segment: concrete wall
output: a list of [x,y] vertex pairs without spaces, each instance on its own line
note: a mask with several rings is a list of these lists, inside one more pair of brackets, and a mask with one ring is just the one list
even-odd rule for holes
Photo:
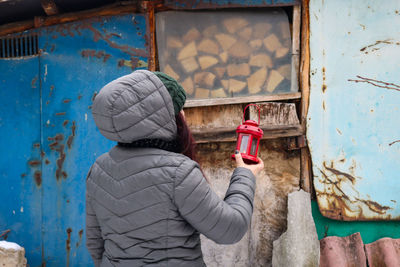
[[[289,152],[285,150],[284,140],[276,139],[272,140],[262,140],[260,150],[260,157],[264,160],[265,168],[257,179],[257,184],[251,228],[246,234],[241,241],[233,245],[218,245],[202,236],[202,248],[205,261],[208,267],[225,266],[271,266],[272,254],[272,242],[280,236],[286,229],[287,197],[288,193],[299,189],[300,161],[300,154],[296,151]],[[234,151],[235,143],[226,142],[228,143],[216,143],[202,144],[198,145],[198,156],[204,172],[210,180],[212,187],[221,198],[223,198],[230,181],[230,176],[235,166],[234,161],[230,160],[230,156]]]

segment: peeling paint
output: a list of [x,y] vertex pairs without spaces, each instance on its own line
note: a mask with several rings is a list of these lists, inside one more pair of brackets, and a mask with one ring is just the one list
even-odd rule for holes
[[111,56],[112,55],[108,54],[104,51],[98,51],[91,49],[81,50],[81,56],[85,58],[92,58],[94,57],[100,59],[105,63]]
[[132,69],[133,70],[137,68],[144,68],[148,67],[148,63],[142,60],[140,60],[137,58],[131,58],[131,60],[126,60],[122,59],[118,61],[118,67],[128,67]]

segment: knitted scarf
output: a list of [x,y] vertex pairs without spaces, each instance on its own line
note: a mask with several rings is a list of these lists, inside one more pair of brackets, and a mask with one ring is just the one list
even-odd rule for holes
[[118,146],[130,148],[156,148],[168,151],[177,153],[181,153],[180,143],[176,140],[171,141],[167,141],[160,139],[140,139],[142,140],[137,140],[131,143],[122,143],[118,142]]

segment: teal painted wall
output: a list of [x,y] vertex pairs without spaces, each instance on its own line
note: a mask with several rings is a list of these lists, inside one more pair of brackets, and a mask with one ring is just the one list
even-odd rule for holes
[[327,236],[338,236],[342,237],[350,235],[359,231],[364,243],[367,244],[375,241],[381,238],[385,237],[396,238],[400,238],[400,221],[356,221],[350,222],[333,220],[322,216],[318,208],[318,205],[316,201],[312,201],[312,212],[318,235],[318,238],[321,239]]

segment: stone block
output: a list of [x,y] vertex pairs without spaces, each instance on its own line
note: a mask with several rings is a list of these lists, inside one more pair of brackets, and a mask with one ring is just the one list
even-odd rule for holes
[[3,267],[26,267],[27,265],[27,261],[25,257],[25,249],[17,244],[12,242],[2,241],[0,241],[0,266]]
[[273,249],[272,266],[277,267],[318,267],[320,258],[320,245],[311,211],[311,205],[310,194],[302,190],[293,192],[288,195],[287,231],[281,235],[281,237],[273,242]]

